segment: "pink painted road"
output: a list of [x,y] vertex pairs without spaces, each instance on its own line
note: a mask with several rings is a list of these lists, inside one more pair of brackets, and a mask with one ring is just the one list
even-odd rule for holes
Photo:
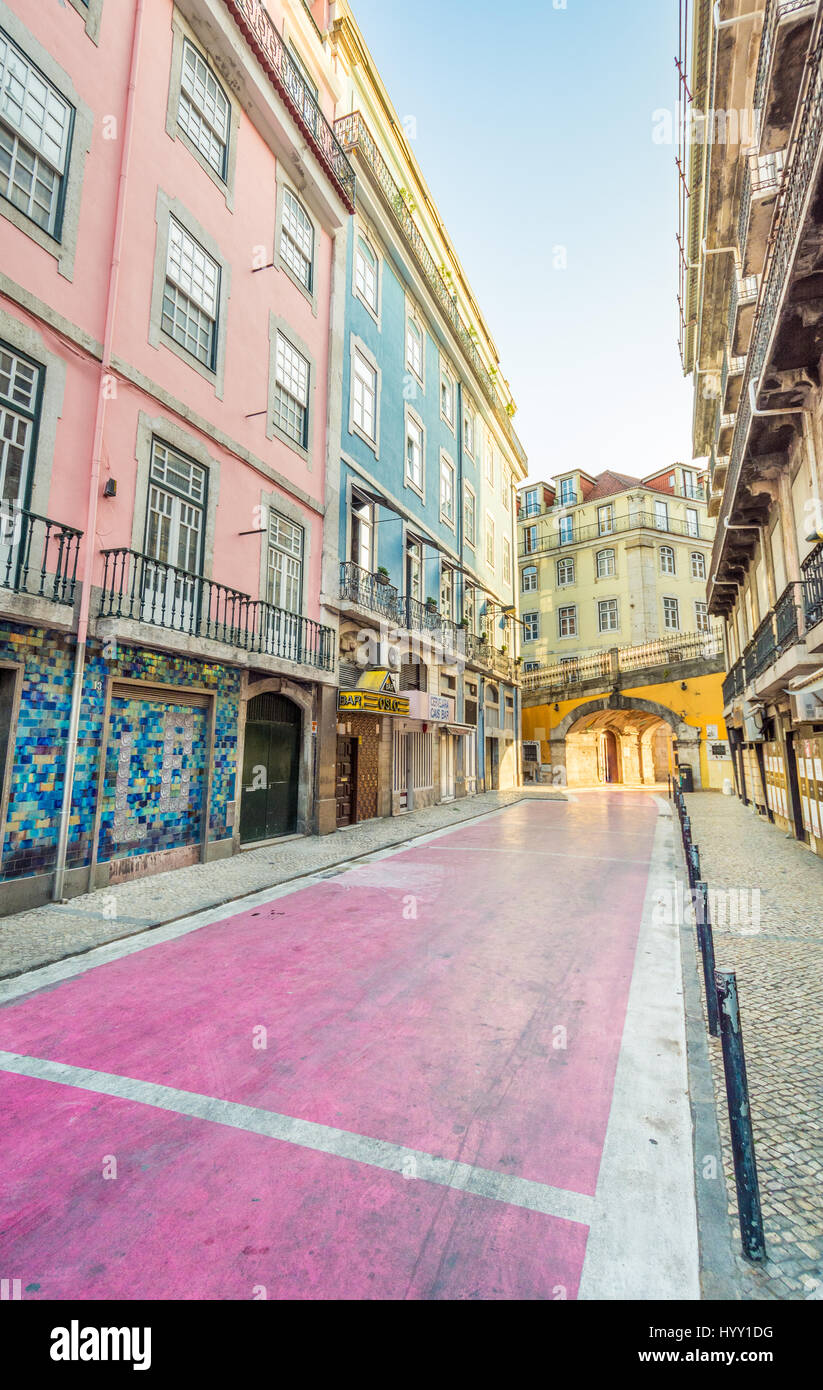
[[625,794],[555,802],[529,801],[435,837],[164,940],[146,935],[144,948],[102,964],[74,963],[75,976],[9,1001],[0,1010],[0,1095],[3,1112],[0,1274],[21,1281],[27,1298],[251,1299],[278,1298],[551,1299],[578,1295],[609,1117],[658,817],[652,797]]

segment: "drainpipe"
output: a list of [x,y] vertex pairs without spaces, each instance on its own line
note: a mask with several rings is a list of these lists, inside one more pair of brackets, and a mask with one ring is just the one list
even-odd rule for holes
[[54,901],[62,900],[63,894],[84,675],[92,578],[94,565],[100,478],[107,404],[106,380],[111,363],[124,231],[126,191],[130,161],[140,43],[145,0],[136,0],[131,45],[129,82],[127,93],[111,262],[107,298],[104,337],[94,434],[85,535],[86,542],[81,574],[81,594],[76,642],[63,797],[60,816],[55,874],[52,897]]

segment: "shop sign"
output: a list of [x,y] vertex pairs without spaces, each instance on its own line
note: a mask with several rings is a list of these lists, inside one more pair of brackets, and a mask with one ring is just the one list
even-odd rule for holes
[[385,695],[369,690],[345,691],[340,690],[338,697],[338,711],[352,713],[357,712],[386,714],[406,717],[409,713],[409,699],[404,697]]

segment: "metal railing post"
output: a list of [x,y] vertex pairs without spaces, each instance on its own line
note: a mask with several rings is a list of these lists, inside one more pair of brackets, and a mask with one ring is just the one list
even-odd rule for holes
[[749,1261],[758,1262],[765,1260],[765,1241],[760,1200],[745,1058],[735,972],[717,971],[715,977],[720,1021],[724,1067],[743,1252]]
[[698,941],[700,946],[703,969],[709,1032],[712,1037],[720,1037],[720,1025],[715,977],[715,957],[713,937],[713,929],[709,911],[708,888],[706,882],[698,881],[695,886],[695,905]]

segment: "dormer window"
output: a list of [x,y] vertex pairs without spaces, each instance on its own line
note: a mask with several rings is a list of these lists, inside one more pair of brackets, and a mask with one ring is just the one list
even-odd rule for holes
[[562,506],[574,505],[577,499],[576,494],[575,481],[573,477],[561,480],[560,489],[560,502]]

